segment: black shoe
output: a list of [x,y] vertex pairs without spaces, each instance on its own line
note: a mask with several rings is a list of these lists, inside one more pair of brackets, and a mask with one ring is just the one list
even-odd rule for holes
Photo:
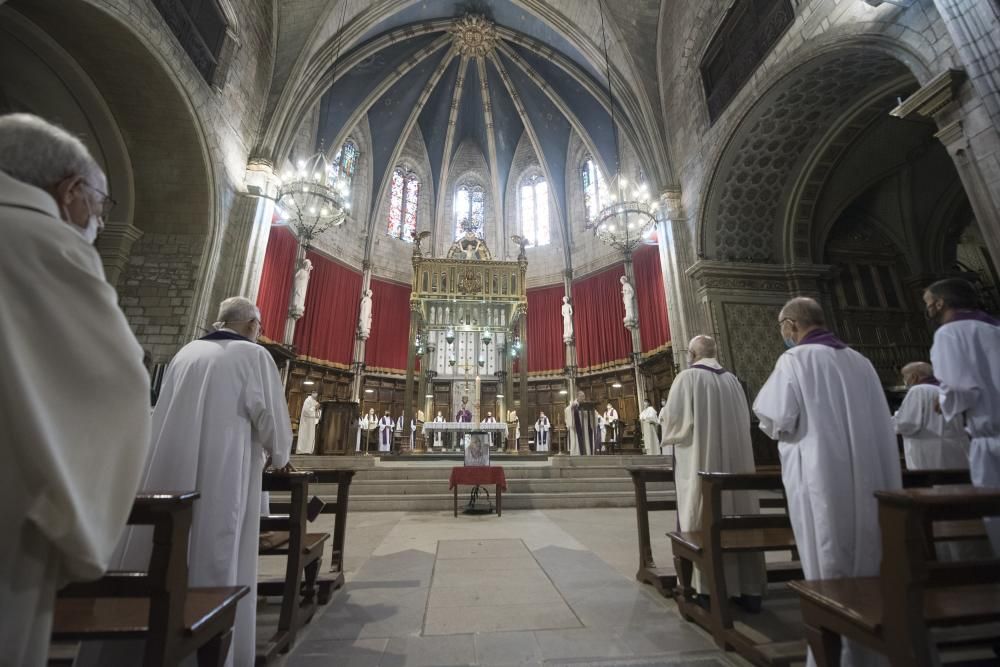
[[697,594],[695,597],[695,603],[706,611],[710,611],[711,607],[711,603],[710,596],[703,594]]
[[731,598],[732,602],[745,611],[751,614],[757,614],[761,613],[762,607],[762,596],[742,595],[738,598]]

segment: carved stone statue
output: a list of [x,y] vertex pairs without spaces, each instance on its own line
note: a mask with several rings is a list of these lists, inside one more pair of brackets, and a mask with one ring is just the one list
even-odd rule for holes
[[633,288],[624,275],[620,279],[622,286],[622,295],[625,311],[625,316],[623,320],[625,328],[634,328],[638,327],[638,316],[635,301],[635,294]]
[[292,318],[297,320],[303,316],[306,296],[311,269],[313,268],[310,259],[304,259],[301,266],[296,272],[294,276],[292,302],[289,313]]
[[370,334],[372,321],[372,289],[366,289],[361,299],[359,320],[358,325],[358,335],[363,340],[367,340]]
[[572,342],[574,333],[573,328],[573,322],[572,317],[573,313],[573,309],[569,302],[569,298],[565,295],[562,299],[563,304],[561,310],[563,321],[563,337],[564,343],[568,343]]

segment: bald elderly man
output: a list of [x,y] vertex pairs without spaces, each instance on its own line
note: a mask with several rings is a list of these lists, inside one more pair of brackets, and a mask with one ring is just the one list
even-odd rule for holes
[[[881,542],[875,491],[901,489],[901,473],[893,424],[879,377],[870,362],[825,328],[825,313],[814,299],[801,297],[788,301],[779,313],[777,325],[787,349],[779,358],[773,372],[757,396],[753,408],[760,420],[760,427],[770,438],[778,440],[783,479],[793,531],[806,580],[878,576],[881,556]],[[845,641],[841,665],[881,664],[880,657],[854,642]],[[810,651],[808,665],[816,665]]]
[[[678,374],[671,387],[666,405],[666,416],[661,443],[675,446],[675,481],[680,531],[698,531],[701,527],[702,498],[699,471],[739,473],[753,473],[755,469],[751,440],[748,402],[741,383],[735,375],[721,366],[717,359],[716,341],[709,336],[695,336],[688,345],[689,368]],[[763,555],[758,553],[724,555],[724,565],[727,589],[739,597],[738,602],[749,611],[759,611],[766,580]],[[757,498],[752,492],[731,492],[723,495],[723,513],[744,515],[760,513]],[[693,583],[703,605],[720,603],[707,600],[699,571],[694,570]]]
[[902,368],[903,381],[908,391],[899,409],[894,416],[895,430],[903,438],[906,467],[911,470],[926,469],[969,469],[969,438],[964,429],[964,420],[960,414],[948,420],[942,415],[938,406],[940,382],[934,377],[932,366],[925,362],[912,362]]

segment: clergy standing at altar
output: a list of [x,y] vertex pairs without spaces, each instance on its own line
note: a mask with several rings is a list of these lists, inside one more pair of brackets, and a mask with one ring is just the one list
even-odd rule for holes
[[394,427],[394,422],[388,410],[386,410],[384,415],[380,420],[378,424],[379,436],[379,452],[387,452],[391,451],[391,446]]
[[644,404],[645,406],[639,416],[641,422],[644,448],[646,455],[658,454],[659,442],[656,431],[659,418],[649,399],[645,399]]
[[[482,423],[497,423],[496,418],[492,414],[492,412],[488,412],[486,417],[482,421]],[[491,443],[491,447],[495,447],[496,443],[495,439],[497,434],[490,432],[489,437]]]
[[[442,440],[443,436],[441,431],[435,431],[434,436],[434,447],[442,447]],[[433,420],[434,423],[443,423],[446,421],[442,414],[439,410]]]
[[[696,336],[688,345],[689,368],[679,373],[671,386],[667,402],[667,420],[661,441],[675,445],[675,478],[679,527],[684,532],[700,530],[703,499],[698,472],[753,473],[755,469],[751,439],[749,409],[742,386],[736,376],[722,367],[716,359],[716,342],[708,336]],[[758,607],[766,583],[763,553],[725,554],[723,563],[728,591],[740,596],[741,603],[752,610]],[[759,513],[756,495],[751,492],[735,491],[722,495],[722,510],[725,515],[750,515]],[[693,585],[700,595],[706,594],[699,571],[694,569]],[[710,604],[726,604],[726,601],[711,600]]]
[[301,454],[313,454],[315,447],[315,431],[321,417],[321,409],[318,400],[318,392],[314,391],[305,399],[303,403],[299,422],[297,452]]
[[540,412],[538,418],[535,423],[534,427],[536,435],[536,452],[545,452],[549,451],[549,432],[551,429],[550,421],[544,412]]
[[609,402],[603,416],[607,431],[606,441],[613,442],[616,446],[618,443],[618,434],[619,416],[617,411],[610,402]]
[[598,436],[597,414],[594,410],[585,408],[580,404],[587,401],[584,393],[581,389],[577,394],[576,398],[564,411],[564,416],[567,426],[571,455],[594,455]]
[[468,410],[467,405],[463,403],[456,416],[456,422],[463,422],[467,423],[472,422],[472,412]]

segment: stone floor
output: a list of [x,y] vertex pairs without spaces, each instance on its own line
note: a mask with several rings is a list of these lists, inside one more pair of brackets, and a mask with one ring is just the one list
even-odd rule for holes
[[[353,512],[349,515],[346,559],[347,583],[302,633],[293,652],[280,663],[286,667],[341,666],[573,665],[653,667],[657,665],[709,667],[749,664],[717,649],[706,633],[679,618],[673,603],[634,580],[637,547],[634,509],[508,511],[500,519],[494,515],[453,517],[450,512]],[[672,512],[651,515],[654,552],[670,560],[666,535],[674,520]],[[262,573],[281,574],[281,559],[262,559]],[[333,519],[322,515],[317,528],[326,530]]]

